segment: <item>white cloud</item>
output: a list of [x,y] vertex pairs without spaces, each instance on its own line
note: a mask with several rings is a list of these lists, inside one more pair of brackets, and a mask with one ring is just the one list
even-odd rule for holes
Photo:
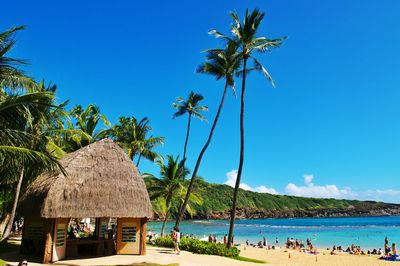
[[[334,184],[320,185],[315,183],[315,176],[312,174],[305,174],[303,177],[304,185],[297,185],[293,183],[288,183],[284,190],[287,195],[318,198],[328,198],[347,199],[370,200],[387,202],[400,203],[400,190],[388,189],[372,189],[364,191],[354,190],[349,187],[340,187]],[[279,194],[277,190],[268,187],[264,185],[261,185],[253,187],[245,183],[241,183],[240,188],[250,191],[262,193]],[[237,170],[232,170],[226,173],[226,184],[234,188],[236,182]]]
[[262,193],[276,194],[280,194],[273,188],[269,188],[263,185],[259,186],[258,186],[254,188],[254,191]]
[[376,195],[380,196],[383,195],[393,196],[400,195],[400,190],[386,189],[388,190],[381,190],[377,189],[379,190],[368,190],[364,193],[367,195],[373,196]]
[[292,183],[290,183],[286,186],[285,191],[288,195],[308,197],[325,198],[351,199],[354,199],[357,195],[351,188],[347,187],[343,188],[338,188],[335,184],[329,185],[314,185],[312,182],[315,176],[311,175],[303,175],[305,186],[298,186]]
[[360,193],[360,199],[367,200],[381,201],[388,202],[395,202],[399,203],[400,201],[400,190],[395,190],[391,189],[383,190],[377,189],[375,190],[368,190],[364,192]]
[[[245,190],[262,193],[279,194],[275,189],[271,188],[269,188],[263,185],[255,187],[252,187],[245,183],[240,183],[239,187]],[[227,185],[232,186],[230,187],[235,187],[236,180],[237,176],[237,170],[232,170],[226,173],[226,175],[227,179],[225,183]]]
[[310,174],[305,174],[307,175],[303,175],[304,181],[305,184],[307,185],[312,184],[310,185],[314,184],[312,182],[314,178],[314,175]]

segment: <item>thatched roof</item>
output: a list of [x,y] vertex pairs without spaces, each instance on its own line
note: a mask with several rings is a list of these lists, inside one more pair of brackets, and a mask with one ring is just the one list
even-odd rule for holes
[[103,139],[67,155],[60,160],[67,173],[66,177],[62,174],[51,175],[47,174],[42,175],[35,180],[21,199],[19,214],[23,216],[37,216],[47,218],[72,217],[152,217],[153,211],[147,190],[143,179],[137,169],[129,158],[121,148],[111,140]]

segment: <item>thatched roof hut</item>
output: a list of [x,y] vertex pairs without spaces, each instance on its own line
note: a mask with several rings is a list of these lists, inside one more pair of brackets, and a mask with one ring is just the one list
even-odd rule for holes
[[[65,156],[60,162],[68,175],[44,173],[32,183],[20,201],[19,214],[25,217],[21,248],[23,252],[38,254],[43,254],[43,263],[58,261],[66,257],[73,257],[79,254],[79,245],[89,245],[96,255],[125,254],[139,254],[144,255],[146,251],[146,226],[147,218],[152,217],[153,211],[147,190],[143,179],[133,163],[121,148],[111,140],[103,139]],[[96,218],[94,237],[89,239],[67,239],[67,230],[69,218],[90,217]],[[117,218],[117,225],[116,248],[113,240],[108,238],[109,232],[108,224],[111,217]]]
[[152,217],[153,211],[147,190],[143,179],[132,162],[122,149],[110,139],[104,139],[67,155],[60,161],[67,173],[67,177],[60,173],[51,175],[47,174],[42,175],[34,181],[21,199],[19,210],[21,216],[51,218],[74,217]]

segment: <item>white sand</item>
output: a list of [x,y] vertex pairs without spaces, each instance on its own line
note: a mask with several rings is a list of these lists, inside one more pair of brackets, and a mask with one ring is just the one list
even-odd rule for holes
[[[123,255],[118,255],[88,259],[62,260],[52,265],[84,265],[88,266],[99,265],[127,265],[135,263],[143,263],[141,262],[164,264],[170,264],[175,263],[181,266],[202,266],[206,265],[213,266],[222,266],[227,265],[231,266],[242,265],[247,266],[245,265],[253,266],[258,264],[243,262],[228,258],[217,256],[193,254],[185,251],[181,251],[180,255],[174,254],[171,249],[147,246],[147,256]],[[29,266],[41,265],[43,264],[29,262]],[[17,265],[19,261],[10,261],[10,265]]]
[[[138,263],[178,264],[181,266],[232,266],[241,265],[245,266],[270,265],[301,265],[305,266],[314,265],[332,266],[337,265],[365,266],[374,265],[400,265],[400,262],[391,262],[379,260],[377,256],[340,254],[338,255],[329,255],[329,251],[325,250],[320,250],[320,255],[312,255],[303,253],[298,251],[282,249],[278,250],[269,250],[251,247],[241,247],[241,256],[259,259],[267,262],[267,264],[258,264],[240,261],[223,257],[206,255],[193,254],[189,252],[183,251],[178,255],[174,254],[171,249],[154,247],[148,246],[146,256],[122,255],[118,255],[88,259],[65,260],[57,262],[52,265],[84,265],[88,266],[99,265],[126,265]],[[15,259],[9,259],[10,265],[17,265],[20,255],[8,256]],[[29,262],[29,266],[42,265],[42,264]]]

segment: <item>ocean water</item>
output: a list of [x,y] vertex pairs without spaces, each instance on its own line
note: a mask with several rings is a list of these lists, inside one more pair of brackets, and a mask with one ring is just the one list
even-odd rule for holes
[[[245,243],[247,239],[251,243],[257,244],[264,236],[268,239],[268,244],[273,245],[277,237],[280,246],[283,246],[287,238],[290,237],[305,241],[309,237],[312,241],[314,246],[318,248],[323,248],[341,245],[342,247],[346,247],[352,244],[358,245],[365,249],[369,249],[383,247],[384,239],[387,235],[390,244],[393,243],[400,244],[400,216],[394,216],[390,217],[362,217],[340,218],[303,218],[281,219],[236,220],[235,227],[234,243]],[[210,234],[215,234],[218,241],[222,241],[223,235],[228,233],[229,225],[229,220],[200,220],[196,221],[185,221],[181,224],[180,229],[183,234],[193,234],[200,238],[206,237]],[[160,233],[162,222],[148,222],[148,231]],[[170,232],[174,224],[173,222],[168,222],[166,232]]]

